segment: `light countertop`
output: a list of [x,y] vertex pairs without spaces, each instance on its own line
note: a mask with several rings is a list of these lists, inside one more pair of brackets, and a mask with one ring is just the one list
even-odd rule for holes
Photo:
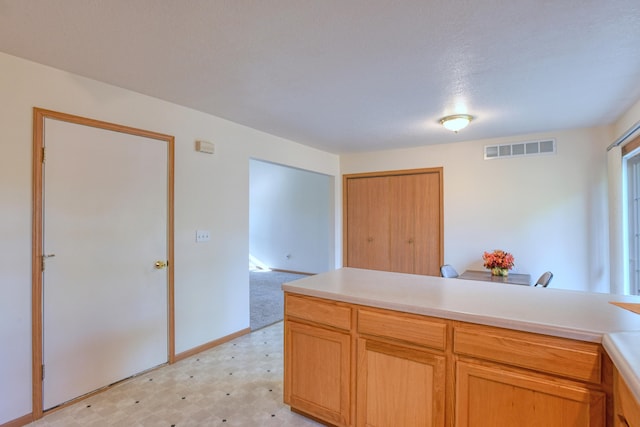
[[405,274],[349,268],[344,268],[282,284],[284,291],[356,304],[512,329],[598,343],[602,343],[636,397],[640,402],[640,315],[610,304],[611,301],[640,303],[640,297],[586,292],[549,288],[519,286],[487,282]]
[[640,332],[620,332],[605,335],[603,339],[603,345],[616,367],[634,395],[635,399],[640,403]]

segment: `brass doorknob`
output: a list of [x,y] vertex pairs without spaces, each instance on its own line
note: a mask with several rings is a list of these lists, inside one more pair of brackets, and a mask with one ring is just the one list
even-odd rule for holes
[[158,269],[162,269],[166,267],[167,267],[168,263],[164,261],[159,260],[155,262],[155,268]]

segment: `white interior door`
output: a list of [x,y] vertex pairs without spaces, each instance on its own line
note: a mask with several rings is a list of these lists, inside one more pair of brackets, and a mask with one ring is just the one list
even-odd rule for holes
[[44,127],[44,143],[46,151],[43,176],[43,254],[56,256],[46,258],[43,276],[43,406],[45,410],[168,361],[167,269],[157,269],[154,262],[167,259],[167,142],[48,118]]

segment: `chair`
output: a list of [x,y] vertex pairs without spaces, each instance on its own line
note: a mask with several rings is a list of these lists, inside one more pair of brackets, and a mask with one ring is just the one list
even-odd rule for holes
[[546,271],[548,272],[543,273],[537,281],[534,286],[536,287],[540,286],[543,287],[547,287],[553,277],[553,275],[550,271]]
[[456,270],[451,265],[447,264],[440,266],[440,268],[441,276],[445,278],[457,278],[458,274]]

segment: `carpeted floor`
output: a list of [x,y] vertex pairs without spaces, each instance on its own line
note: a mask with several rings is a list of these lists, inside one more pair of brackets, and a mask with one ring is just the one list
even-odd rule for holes
[[284,303],[283,294],[281,287],[282,283],[290,282],[301,278],[308,277],[307,275],[289,273],[274,271],[250,271],[250,327],[252,331],[265,327],[279,321],[283,320]]

